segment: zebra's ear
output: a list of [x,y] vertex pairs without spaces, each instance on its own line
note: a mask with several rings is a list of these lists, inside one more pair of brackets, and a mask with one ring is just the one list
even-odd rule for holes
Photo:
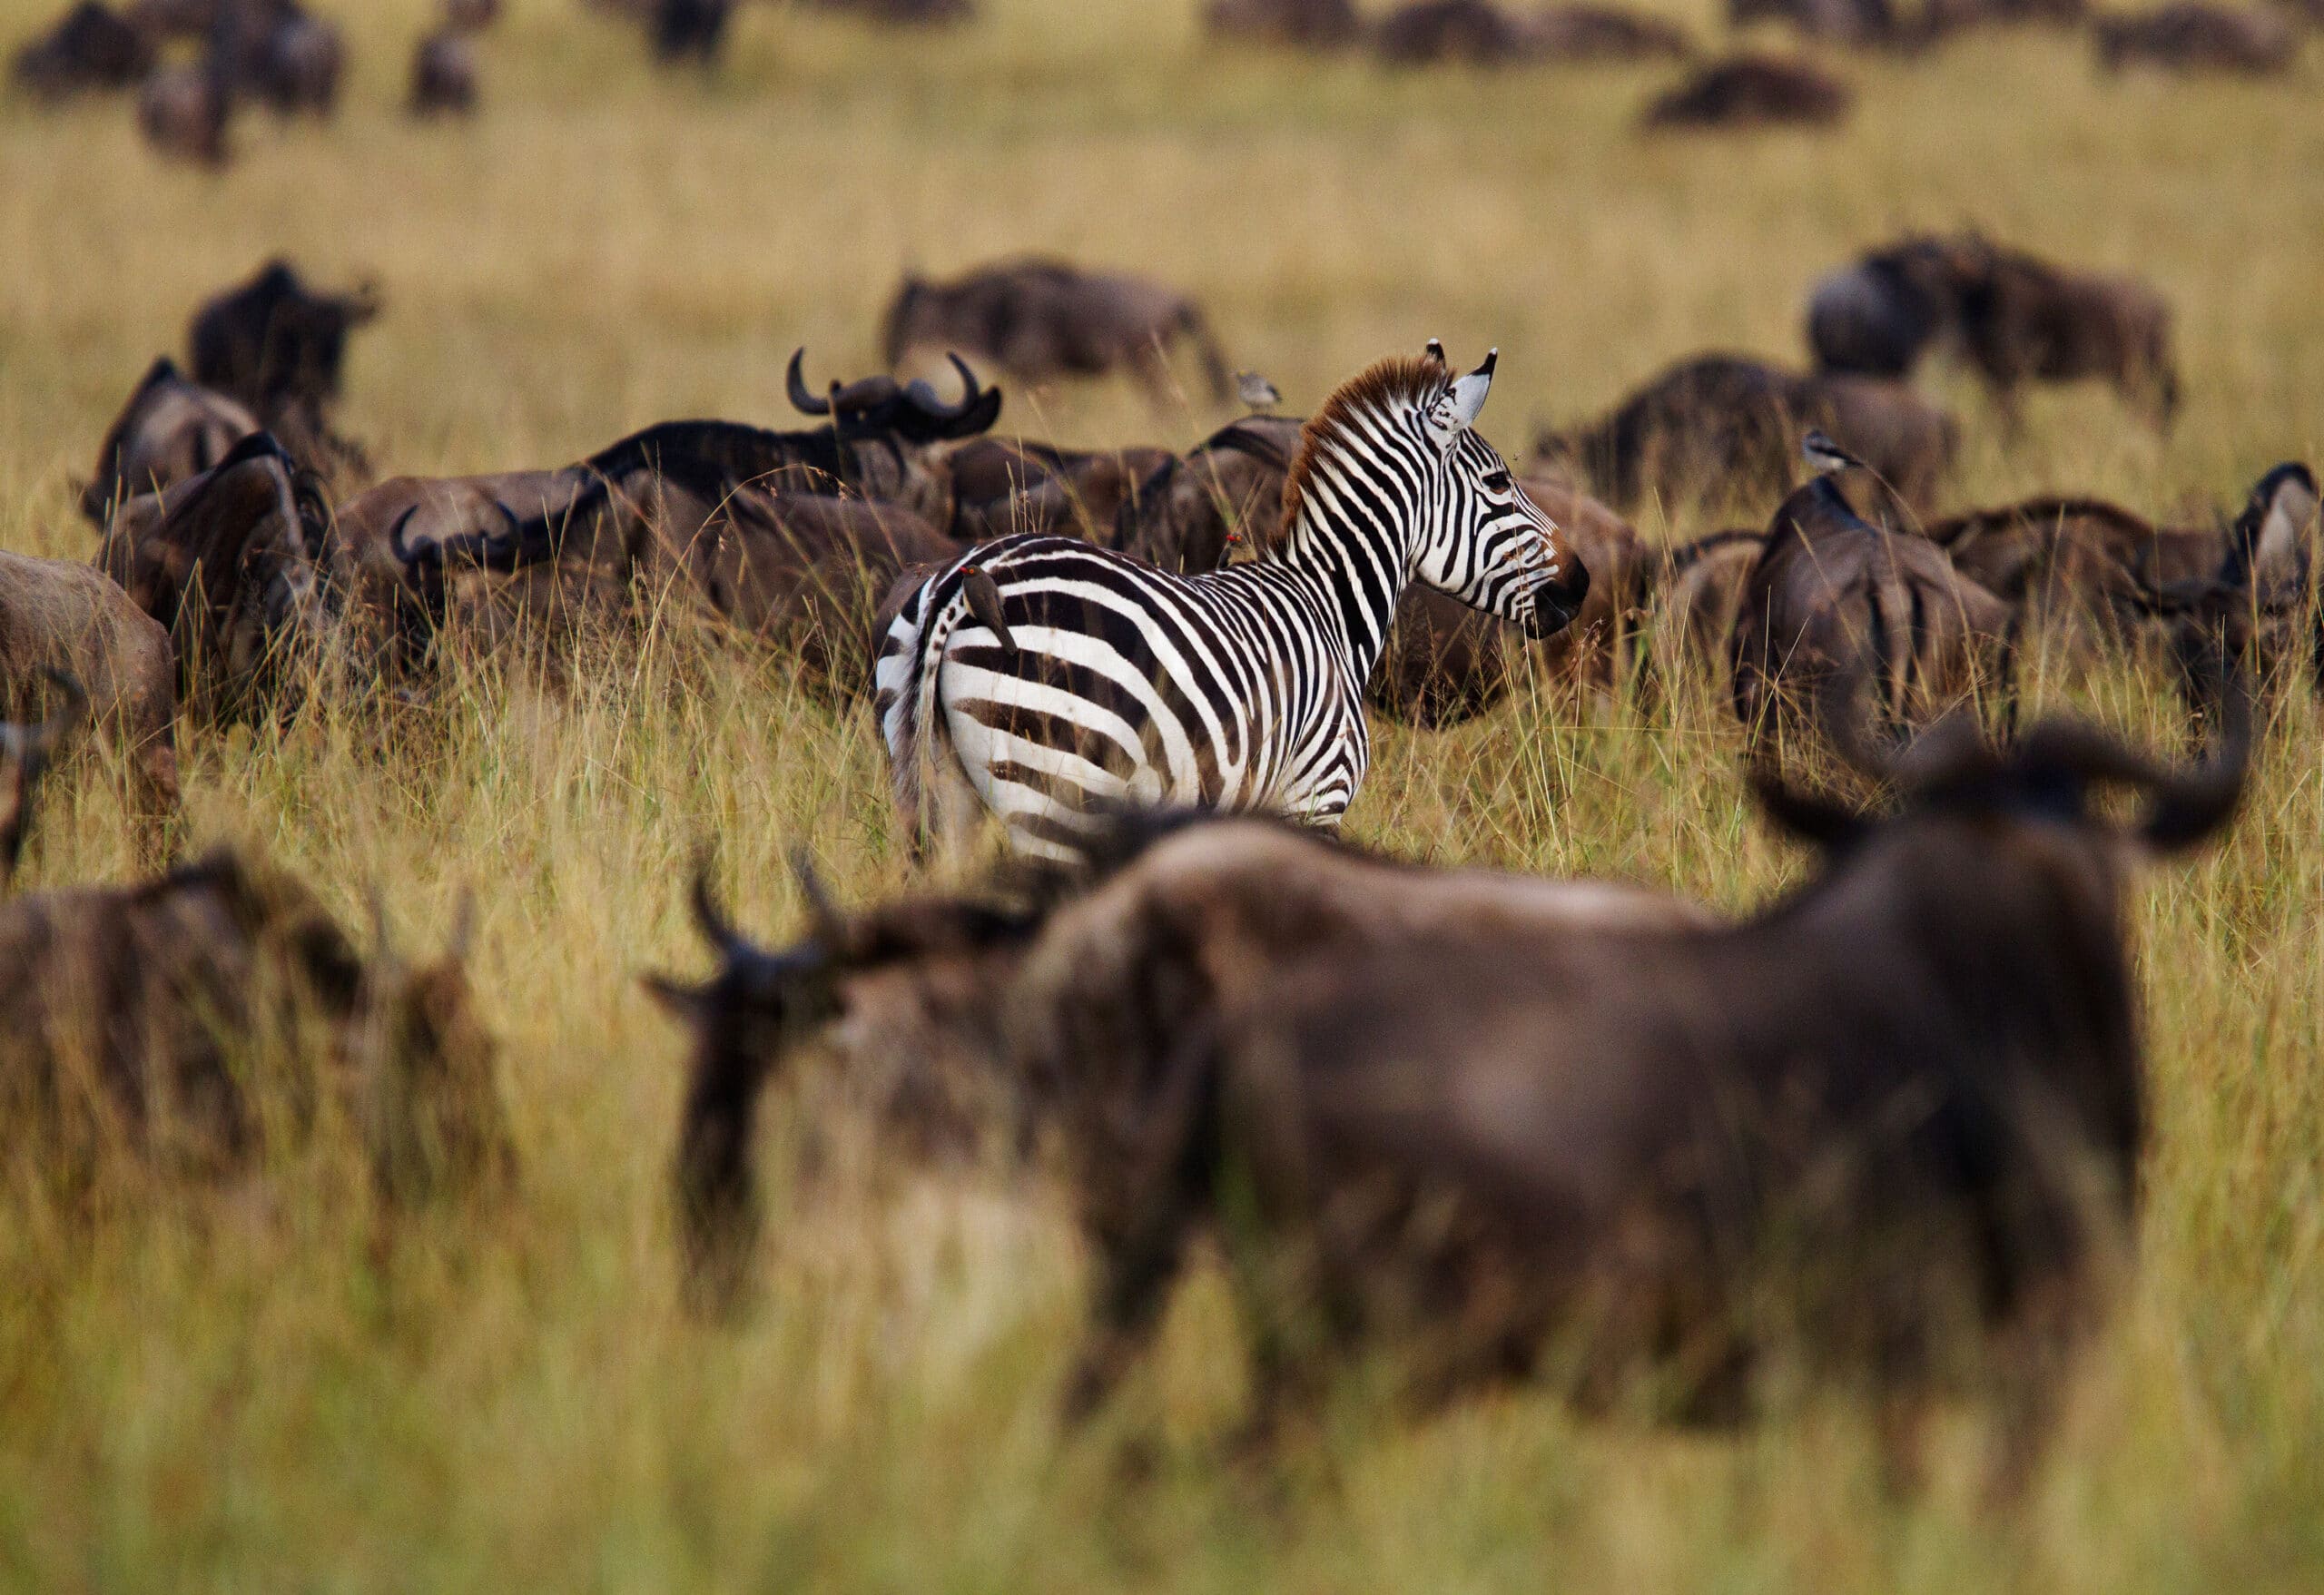
[[1430,427],[1440,446],[1449,451],[1460,434],[1471,428],[1481,411],[1489,394],[1497,359],[1497,349],[1490,351],[1482,365],[1473,372],[1452,380],[1427,414]]

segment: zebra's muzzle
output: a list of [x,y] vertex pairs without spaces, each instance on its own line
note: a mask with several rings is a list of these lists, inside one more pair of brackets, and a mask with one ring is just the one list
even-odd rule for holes
[[1545,582],[1534,589],[1530,615],[1524,628],[1530,637],[1538,641],[1556,635],[1574,621],[1590,590],[1590,581],[1587,569],[1575,559],[1570,577]]

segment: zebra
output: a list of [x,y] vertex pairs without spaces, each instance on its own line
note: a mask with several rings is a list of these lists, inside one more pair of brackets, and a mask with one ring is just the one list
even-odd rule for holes
[[1334,830],[1365,777],[1371,750],[1361,703],[1403,587],[1415,579],[1546,637],[1571,622],[1589,587],[1588,571],[1473,425],[1492,387],[1497,349],[1472,373],[1454,379],[1433,340],[1422,359],[1387,358],[1344,383],[1305,426],[1285,488],[1283,534],[1259,560],[1185,577],[1094,544],[1043,534],[1006,537],[971,549],[909,592],[884,635],[874,670],[875,710],[891,761],[895,801],[913,845],[956,846],[990,810],[1019,853],[1071,862],[1095,808],[1134,803],[1267,811]]

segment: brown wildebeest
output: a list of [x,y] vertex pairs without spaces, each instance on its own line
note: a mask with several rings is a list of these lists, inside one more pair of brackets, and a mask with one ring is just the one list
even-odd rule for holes
[[501,0],[444,0],[443,12],[444,26],[456,33],[472,34],[485,32],[498,21],[501,11]]
[[142,34],[157,44],[174,40],[205,40],[211,37],[219,22],[222,0],[135,0],[124,9],[123,17]]
[[113,517],[96,556],[96,566],[171,635],[182,702],[203,718],[228,719],[251,714],[283,700],[340,637],[340,596],[331,567],[330,511],[312,476],[300,469],[271,435],[260,431],[239,443],[211,470],[128,503]]
[[157,492],[212,468],[241,440],[261,429],[257,418],[235,400],[187,379],[170,359],[162,356],[148,369],[101,443],[96,468],[79,497],[81,512],[102,530],[120,506],[136,495]]
[[2089,497],[2046,497],[1947,517],[1924,527],[1925,535],[1947,551],[1957,571],[2009,602],[2024,606],[2028,619],[2066,625],[2070,636],[2092,628],[2098,636],[2119,636],[2140,617],[2140,599],[2154,584],[2203,581],[2216,571],[2227,550],[2227,538],[2214,527],[2160,527],[2118,506]]
[[1817,474],[1783,501],[1770,524],[1767,541],[1745,584],[1730,645],[1731,691],[1736,714],[1756,740],[1780,734],[1803,711],[1808,725],[1827,726],[1836,721],[1826,694],[1868,678],[1875,685],[1877,720],[1897,732],[1950,708],[1978,685],[1981,673],[2014,639],[2015,612],[2007,603],[1956,573],[1944,551],[1924,538],[1881,529],[1859,518],[1827,473],[1857,464],[1817,433],[1810,433],[1807,451]]
[[132,23],[96,0],[80,0],[47,33],[19,49],[12,60],[11,79],[16,86],[43,100],[61,99],[79,93],[123,90],[136,85],[152,67],[154,54],[151,43]]
[[2037,25],[2079,29],[2089,18],[2089,0],[1925,0],[1919,14],[1901,30],[1899,43],[1910,47],[1924,47],[1978,28]]
[[1213,37],[1289,47],[1328,48],[1354,43],[1363,31],[1363,21],[1353,0],[1210,0],[1204,12],[1205,28]]
[[[1770,816],[1823,851],[1815,879],[1756,920],[1721,929],[1685,904],[1602,886],[1399,868],[1262,820],[1163,818],[1126,823],[1093,877],[1055,906],[1035,896],[922,900],[845,916],[821,896],[812,933],[780,954],[751,946],[696,887],[697,916],[722,961],[707,984],[654,986],[695,1037],[674,1182],[696,1300],[724,1307],[745,1280],[757,1219],[753,1117],[786,1046],[824,1031],[906,1127],[944,1137],[958,1120],[1062,1154],[1095,1258],[1090,1333],[1067,1392],[1069,1415],[1098,1406],[1159,1324],[1187,1241],[1206,1234],[1226,1246],[1255,1355],[1256,1429],[1314,1399],[1341,1354],[1385,1339],[1423,1406],[1528,1373],[1552,1373],[1586,1411],[1648,1393],[1658,1413],[1689,1422],[1736,1422],[1798,1374],[1875,1398],[1901,1453],[1924,1403],[1963,1386],[2002,1396],[2012,1480],[2042,1442],[2042,1421],[2129,1251],[2147,1121],[2136,994],[2120,926],[2134,857],[2191,848],[2228,822],[2249,760],[2249,713],[2233,694],[2223,747],[2202,767],[2167,772],[2083,725],[2045,723],[2006,753],[1947,739],[1871,772],[1901,788],[1899,812],[1881,821],[1761,778]],[[2145,814],[2120,828],[2088,804],[2105,785],[2143,794]]]
[[345,44],[338,25],[308,12],[297,0],[234,0],[223,9],[217,34],[217,51],[234,93],[247,95],[283,116],[310,114],[327,119],[333,114],[345,64]]
[[897,368],[915,350],[940,347],[960,349],[1030,384],[1068,376],[1098,376],[1127,368],[1159,399],[1169,395],[1166,347],[1182,337],[1193,343],[1213,396],[1223,400],[1233,392],[1229,369],[1197,304],[1177,291],[1130,275],[1088,272],[1061,261],[1033,258],[990,265],[943,284],[908,276],[886,311],[882,345],[889,365]]
[[475,112],[478,100],[478,67],[475,48],[465,34],[448,26],[422,38],[415,49],[407,108],[410,114],[422,118],[440,114],[468,116]]
[[1916,514],[1929,507],[1951,466],[1958,434],[1949,416],[1900,384],[1859,378],[1793,372],[1744,357],[1715,353],[1681,361],[1645,382],[1600,423],[1537,438],[1536,453],[1545,463],[1571,465],[1617,510],[1630,512],[1652,499],[1671,510],[1692,503],[1760,505],[1787,489],[1804,431],[1821,428],[1866,462],[1878,479],[1882,507],[1891,498]]
[[1806,319],[1808,340],[1818,371],[1900,380],[1910,377],[1925,354],[1946,337],[1959,338],[1962,294],[1978,272],[1984,251],[1972,241],[1911,234],[1818,280],[1810,291]]
[[2093,25],[2094,45],[2101,66],[2112,73],[2137,66],[2183,72],[2261,76],[2284,74],[2296,63],[2302,40],[2298,27],[2285,17],[2254,6],[2224,7],[2189,0],[2175,1],[2142,14],[2099,16]]
[[1759,21],[1781,22],[1805,36],[1853,45],[1887,43],[1898,34],[1898,20],[1890,0],[1728,0],[1729,24],[1739,30]]
[[161,67],[148,76],[140,88],[137,111],[140,132],[151,148],[165,158],[216,168],[225,165],[232,154],[228,134],[234,104],[231,90],[219,64],[213,59]]
[[[799,663],[808,682],[842,702],[868,690],[882,602],[908,572],[926,573],[960,554],[960,546],[906,508],[891,504],[728,485],[708,498],[664,476],[650,505],[620,497],[603,477],[563,506],[491,535],[470,533],[445,544],[412,545],[404,530],[417,506],[390,531],[389,545],[401,565],[398,589],[413,591],[433,620],[456,619],[488,641],[564,617],[668,619],[672,610]],[[466,593],[454,594],[447,584],[468,571],[487,574]]]
[[[1059,1107],[1059,1098],[1007,1063],[1014,986],[1067,877],[985,896],[911,899],[842,917],[803,869],[816,922],[807,942],[778,958],[754,949],[723,921],[699,873],[693,900],[697,921],[723,965],[703,987],[649,980],[648,987],[694,1032],[695,1049],[675,1172],[691,1281],[723,1304],[742,1282],[757,1223],[753,1131],[759,1096],[787,1049],[823,1029],[850,1061],[849,1078],[893,1082],[891,1109],[915,1138],[941,1147],[973,1139],[980,1108],[1000,1108],[1002,1119]],[[1419,870],[1315,840],[1272,821],[1227,819],[1206,825],[1151,862],[1184,858],[1183,882],[1192,893],[1226,895],[1229,914],[1263,916],[1280,910],[1301,922],[1296,939],[1271,942],[1267,954],[1341,954],[1433,932],[1518,937],[1709,927],[1708,913],[1668,896],[1607,882],[1544,880],[1478,870]],[[1188,1015],[1182,1009],[1157,1013],[1166,1023]]]
[[1767,534],[1758,528],[1730,528],[1708,535],[1669,550],[1659,586],[1667,609],[1682,627],[1682,643],[1689,657],[1709,671],[1723,670],[1731,654],[1730,642],[1746,584],[1766,545]]
[[1690,61],[1699,54],[1694,38],[1676,23],[1646,13],[1598,5],[1558,5],[1536,11],[1521,19],[1528,46],[1543,59],[1560,63],[1606,62]]
[[379,946],[368,960],[312,894],[292,878],[222,852],[137,886],[62,891],[29,896],[0,908],[0,965],[19,974],[0,988],[0,1090],[15,1150],[37,1153],[37,1175],[53,1188],[74,1191],[123,1157],[176,1177],[221,1178],[259,1167],[280,1133],[301,1133],[330,1098],[362,1140],[380,1190],[399,1201],[503,1177],[513,1155],[495,1076],[494,1047],[474,1010],[459,935],[440,961],[410,967]]
[[1819,127],[1837,124],[1853,110],[1856,93],[1846,81],[1806,60],[1743,53],[1706,64],[1689,78],[1650,101],[1642,113],[1642,125],[1647,131],[1743,129],[1779,126]]
[[2073,271],[2021,251],[1987,247],[1960,300],[1964,346],[1972,362],[2012,416],[2017,388],[2028,381],[2060,382],[2100,378],[2167,427],[2180,400],[2169,305],[2154,289],[2132,278]]
[[[0,720],[0,888],[12,881],[31,829],[39,786],[44,774],[85,717],[89,702],[79,683],[67,674],[51,669],[44,674],[61,703],[42,720],[22,724]],[[12,697],[18,695],[14,683],[0,683]]]
[[1489,0],[1413,0],[1381,18],[1373,31],[1373,45],[1382,59],[1395,65],[1411,66],[1444,63],[1482,65],[1512,64],[1530,59],[1532,54],[1524,28]]
[[341,395],[347,337],[376,318],[381,307],[378,288],[367,282],[349,294],[320,293],[310,289],[290,262],[279,258],[267,261],[250,281],[203,301],[192,319],[188,334],[194,380],[242,402],[271,429],[295,409],[320,420]]
[[1047,532],[1094,537],[1115,527],[1124,507],[1147,479],[1176,457],[1161,448],[1132,447],[1112,451],[1071,451],[1039,442],[980,438],[954,450],[947,457],[956,508],[950,531],[959,540],[974,542],[1019,532]]
[[650,28],[655,58],[666,65],[688,62],[706,69],[714,64],[722,49],[734,7],[734,0],[652,0]]
[[2225,553],[2211,576],[2150,582],[2129,606],[2165,619],[2182,689],[2197,707],[2209,707],[2201,667],[2219,650],[2245,664],[2263,682],[2273,683],[2291,666],[2304,666],[2316,691],[2324,694],[2324,602],[2319,602],[2319,492],[2316,476],[2305,464],[2288,462],[2272,468],[2255,485],[2225,538]]
[[115,583],[86,565],[0,553],[0,719],[24,720],[36,714],[41,679],[67,677],[102,734],[114,739],[123,756],[133,806],[157,846],[179,804],[176,720],[175,660],[167,631],[133,604]]

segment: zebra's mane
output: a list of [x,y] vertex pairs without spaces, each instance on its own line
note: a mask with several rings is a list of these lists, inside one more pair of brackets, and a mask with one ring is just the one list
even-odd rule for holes
[[1429,358],[1394,356],[1379,360],[1335,389],[1304,427],[1283,489],[1283,517],[1278,532],[1286,537],[1297,521],[1306,483],[1316,459],[1336,438],[1347,430],[1361,412],[1432,405],[1451,385],[1446,368]]

